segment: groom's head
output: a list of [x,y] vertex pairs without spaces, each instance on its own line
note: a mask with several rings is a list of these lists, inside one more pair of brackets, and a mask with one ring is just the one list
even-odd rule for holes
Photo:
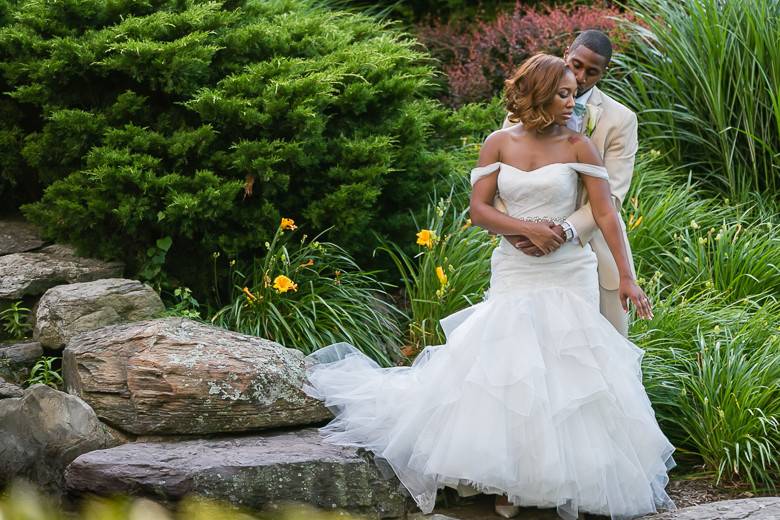
[[596,30],[586,30],[578,35],[564,53],[564,59],[567,65],[575,74],[577,81],[577,96],[584,94],[594,86],[603,76],[609,64],[612,54],[612,46],[610,40],[603,32]]

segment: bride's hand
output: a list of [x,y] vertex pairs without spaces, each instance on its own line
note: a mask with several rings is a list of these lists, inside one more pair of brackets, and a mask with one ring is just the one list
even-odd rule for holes
[[637,315],[641,318],[648,319],[653,319],[652,307],[649,299],[641,288],[635,283],[633,279],[621,279],[619,287],[619,298],[624,311],[628,312],[627,298],[633,303],[637,311]]
[[525,235],[543,254],[547,254],[558,249],[564,242],[564,238],[560,235],[547,223],[532,223]]

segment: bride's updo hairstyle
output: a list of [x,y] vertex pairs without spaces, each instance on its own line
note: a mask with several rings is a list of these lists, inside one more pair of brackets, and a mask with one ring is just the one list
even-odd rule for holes
[[557,92],[559,83],[567,69],[565,62],[561,58],[546,54],[537,54],[524,61],[511,78],[505,81],[505,93],[506,107],[509,114],[509,120],[514,123],[521,122],[526,129],[539,131],[544,129],[554,122],[554,117],[548,113],[547,108]]

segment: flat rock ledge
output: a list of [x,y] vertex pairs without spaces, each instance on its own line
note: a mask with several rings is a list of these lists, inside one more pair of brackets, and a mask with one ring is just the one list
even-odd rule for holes
[[714,502],[680,509],[676,511],[642,517],[642,520],[776,520],[780,519],[780,497],[761,497]]
[[35,251],[16,253],[0,256],[0,299],[15,300],[27,296],[38,296],[51,287],[64,284],[92,281],[104,278],[114,278],[122,276],[123,264],[116,262],[109,262],[77,256],[71,247],[63,245],[52,245]]
[[44,245],[44,241],[40,237],[38,230],[34,225],[23,220],[0,220],[0,255],[24,252],[36,249]]
[[144,320],[158,317],[165,311],[164,305],[156,292],[150,287],[138,281],[119,278],[109,278],[94,281],[69,284],[52,287],[45,292],[34,309],[34,324],[33,337],[44,347],[51,349],[62,349],[70,338],[79,333],[96,329],[103,326]]
[[66,469],[66,488],[71,495],[90,493],[109,496],[116,493],[142,495],[166,501],[176,501],[192,493],[260,510],[268,504],[290,501],[303,502],[324,508],[340,508],[372,518],[404,518],[407,508],[407,498],[396,478],[385,480],[366,454],[355,449],[335,446],[322,441],[316,428],[227,439],[195,440],[172,443],[133,443],[81,455]]
[[63,374],[68,392],[79,396],[93,408],[101,420],[120,430],[139,435],[192,435],[257,431],[263,429],[315,424],[333,417],[321,402],[306,395],[302,390],[305,373],[304,356],[301,352],[264,339],[237,333],[182,318],[165,318],[120,325],[108,326],[74,336],[65,348],[63,358]]

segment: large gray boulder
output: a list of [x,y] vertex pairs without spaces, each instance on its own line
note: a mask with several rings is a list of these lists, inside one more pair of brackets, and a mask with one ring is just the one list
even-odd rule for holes
[[292,501],[306,502],[324,508],[341,508],[373,518],[395,518],[404,516],[407,501],[397,479],[385,480],[366,454],[355,449],[335,446],[322,441],[316,429],[309,429],[228,439],[196,440],[173,443],[134,443],[82,455],[67,468],[66,489],[73,494],[95,493],[103,495],[124,494],[138,494],[174,501],[192,493],[226,501],[239,505],[259,509],[271,502]]
[[8,382],[0,376],[0,399],[13,398],[22,397],[24,393],[23,389],[19,386]]
[[65,469],[76,457],[89,451],[116,446],[121,440],[101,423],[88,405],[78,398],[42,385],[35,385],[24,392],[23,397],[0,400],[0,489],[16,477],[23,477],[35,483],[46,491],[56,493],[62,489]]
[[16,383],[22,383],[28,378],[31,368],[44,353],[41,344],[35,341],[22,341],[20,342],[14,342],[0,343],[0,377]]
[[36,251],[8,254],[0,257],[0,299],[15,300],[27,296],[38,296],[51,287],[63,284],[91,281],[104,278],[114,278],[122,275],[123,267],[121,263],[104,261],[77,256],[71,247],[62,245],[52,245]]
[[643,520],[776,520],[780,519],[780,497],[762,497],[758,498],[741,499],[715,502],[693,506],[665,513],[643,517]]
[[40,236],[36,227],[32,224],[22,220],[0,220],[0,255],[4,255],[29,251],[41,247],[44,243]]
[[138,281],[119,278],[110,278],[93,281],[63,285],[50,288],[43,295],[34,310],[34,324],[33,337],[44,347],[52,349],[61,349],[76,334],[109,325],[149,319],[157,317],[164,311],[164,306],[158,294],[150,287]]
[[332,417],[321,402],[306,396],[301,389],[304,377],[304,357],[302,353],[267,340],[237,333],[181,318],[166,318],[105,327],[73,337],[63,352],[63,373],[68,391],[79,396],[92,406],[99,417],[115,428],[138,435],[163,434],[202,434],[249,431],[266,428],[311,424]]

